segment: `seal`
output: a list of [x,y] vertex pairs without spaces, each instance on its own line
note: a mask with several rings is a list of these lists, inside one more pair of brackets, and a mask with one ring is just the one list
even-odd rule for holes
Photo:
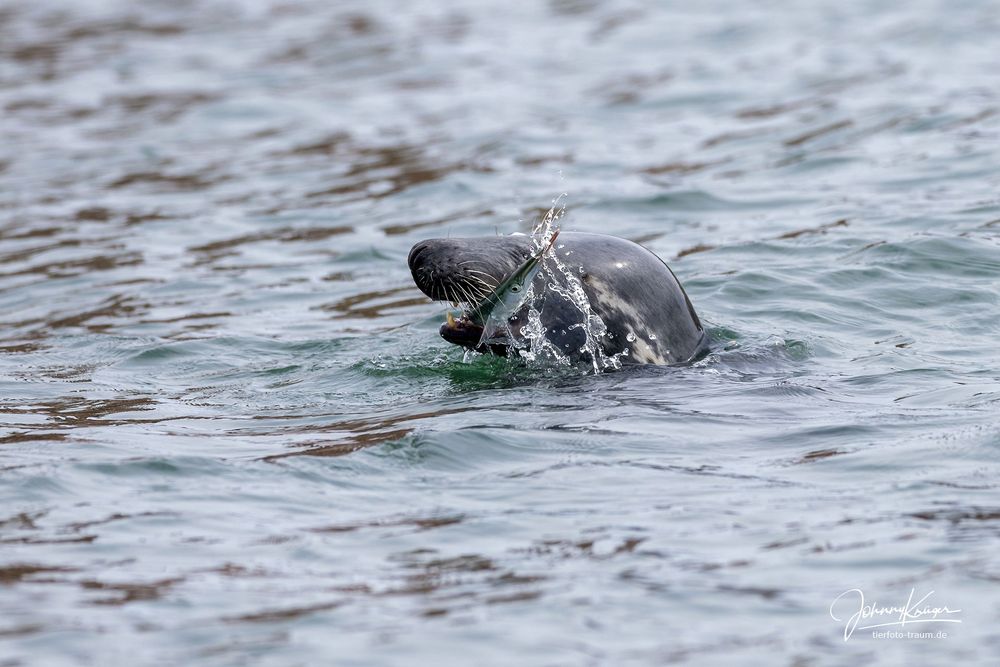
[[[629,240],[606,235],[563,231],[548,252],[555,254],[566,273],[549,270],[531,272],[527,278],[536,298],[529,304],[520,305],[507,319],[502,337],[484,335],[483,323],[467,316],[456,318],[449,314],[439,333],[448,342],[481,352],[506,355],[518,347],[526,347],[526,336],[543,334],[546,343],[573,362],[593,363],[595,356],[618,359],[627,364],[678,364],[696,359],[708,351],[707,335],[686,293],[671,269],[653,252]],[[514,234],[510,236],[432,239],[414,244],[407,261],[416,286],[432,300],[466,304],[465,311],[492,298],[498,289],[519,289],[512,276],[529,273],[525,269],[541,254],[532,237]],[[566,281],[578,282],[589,303],[589,313],[575,301]],[[599,350],[588,344],[587,328],[593,331],[591,315],[599,318]]]

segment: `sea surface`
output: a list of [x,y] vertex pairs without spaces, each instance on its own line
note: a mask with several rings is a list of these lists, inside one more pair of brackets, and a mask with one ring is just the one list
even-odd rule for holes
[[[6,0],[0,4],[0,665],[441,665],[949,665],[1000,665],[1000,5],[963,0],[674,1]],[[641,242],[671,264],[712,335],[712,353],[690,366],[633,368],[604,374],[464,354],[437,335],[445,311],[414,288],[405,261],[411,245],[426,238],[527,232],[562,194],[562,230],[610,233]],[[880,628],[922,636],[885,637],[844,629],[860,594],[878,607],[904,606],[911,593],[951,621]]]

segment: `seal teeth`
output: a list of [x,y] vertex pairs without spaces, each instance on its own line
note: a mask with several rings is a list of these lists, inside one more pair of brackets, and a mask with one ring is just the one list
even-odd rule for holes
[[447,323],[449,327],[454,327],[456,323],[455,319],[450,311],[448,311],[446,315]]

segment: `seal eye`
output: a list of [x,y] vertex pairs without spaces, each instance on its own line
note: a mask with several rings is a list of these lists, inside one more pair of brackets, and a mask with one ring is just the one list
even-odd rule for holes
[[510,287],[510,291],[515,293],[520,291],[521,288],[520,285],[515,284]]

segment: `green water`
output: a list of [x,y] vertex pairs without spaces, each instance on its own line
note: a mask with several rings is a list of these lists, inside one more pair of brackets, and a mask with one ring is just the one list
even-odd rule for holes
[[[0,16],[0,665],[844,665],[994,665],[1000,655],[998,452],[1000,448],[1000,74],[996,62],[1000,12],[989,2],[669,3],[571,0],[531,3],[10,1]],[[527,232],[562,192],[563,230],[610,233],[641,242],[671,264],[713,336],[713,353],[689,367],[639,367],[601,376],[464,354],[437,336],[445,311],[414,288],[405,263],[410,246],[425,238]],[[912,629],[948,637],[880,639],[830,618],[835,599],[852,588],[884,606],[904,604],[911,590],[959,613]]]

